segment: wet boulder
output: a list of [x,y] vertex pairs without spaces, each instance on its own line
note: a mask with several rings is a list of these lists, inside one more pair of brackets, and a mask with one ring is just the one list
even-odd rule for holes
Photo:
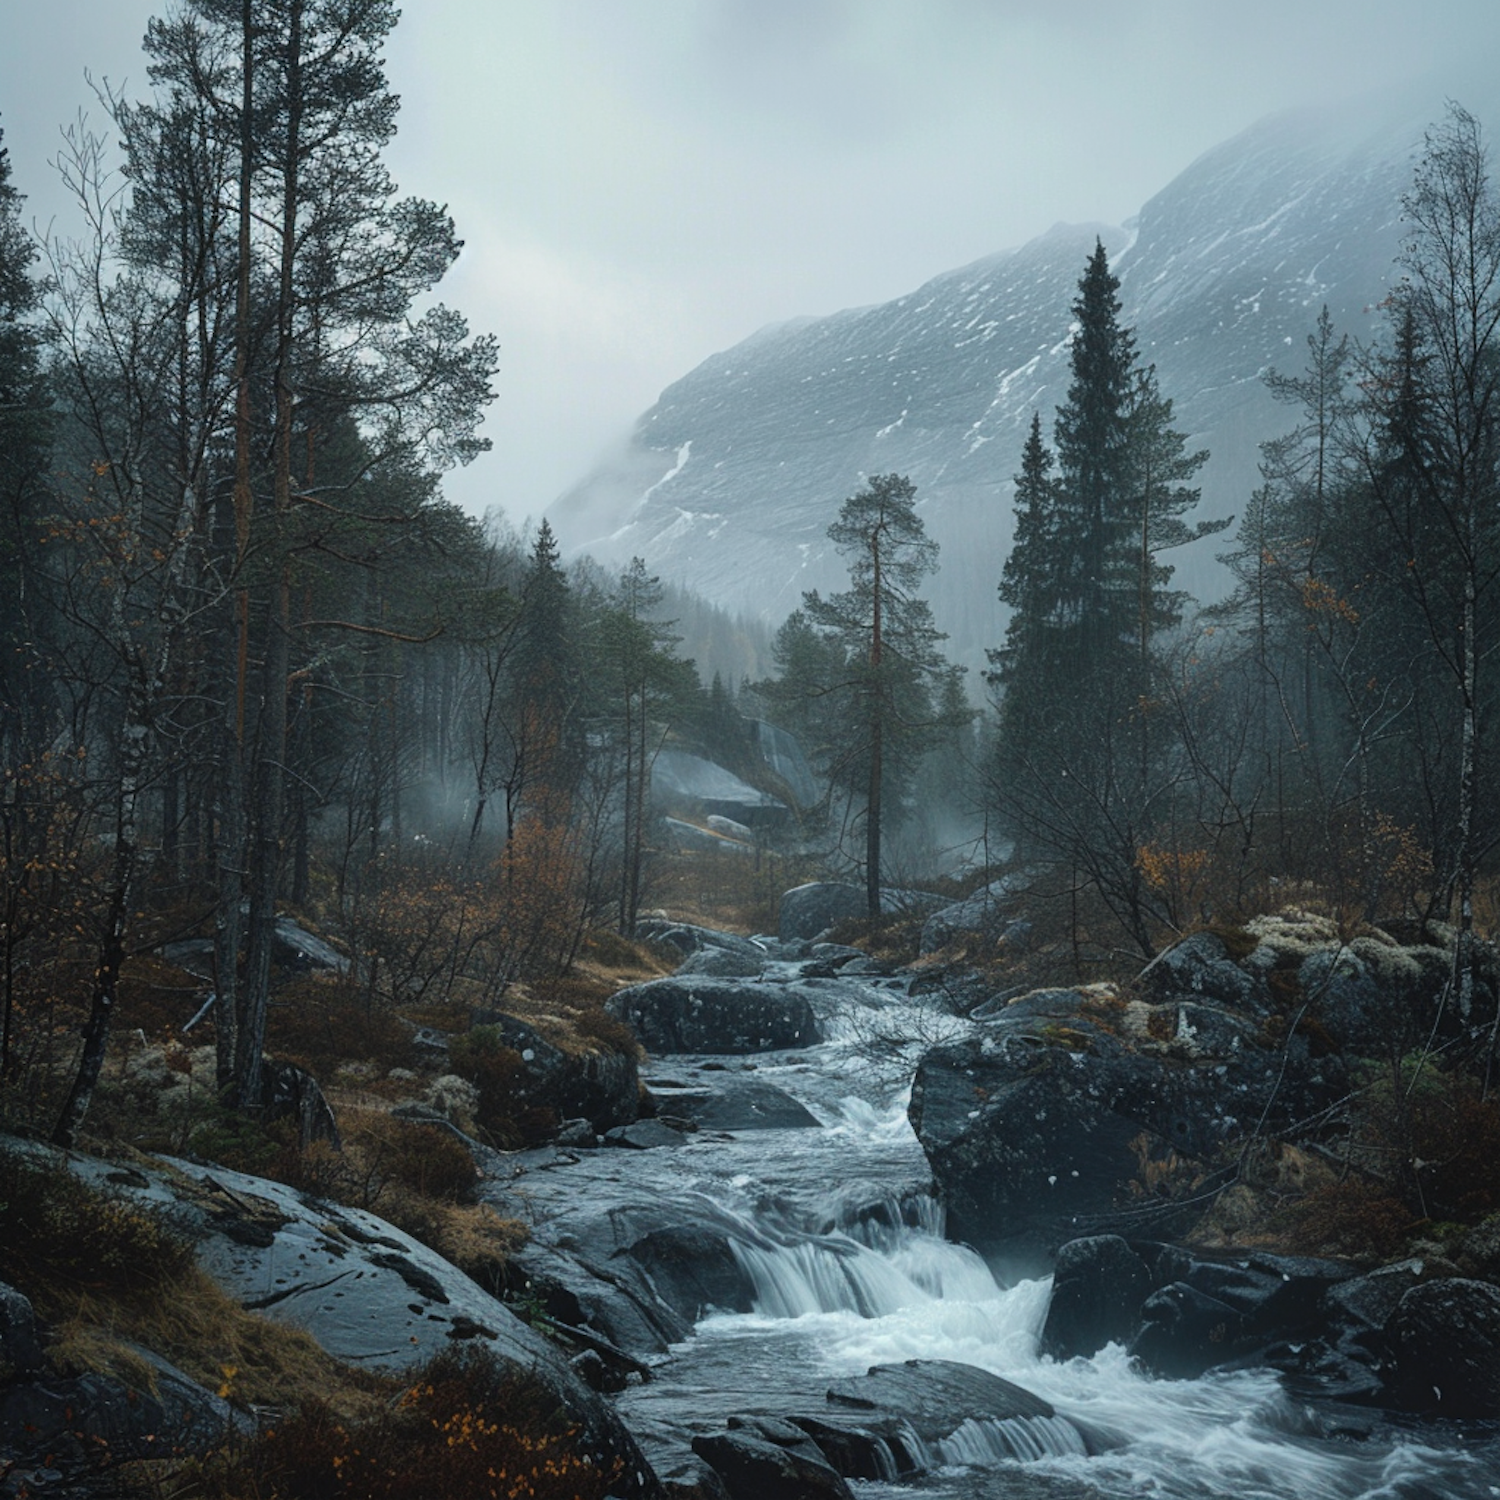
[[[925,955],[957,942],[973,937],[994,941],[1004,938],[1008,941],[1007,928],[1022,926],[1017,921],[1017,910],[1020,899],[1030,883],[1029,877],[1017,871],[986,884],[963,901],[943,906],[932,912],[925,921],[920,940],[920,952]],[[1030,934],[1028,924],[1025,934],[1017,932],[1018,939]]]
[[561,1120],[586,1119],[598,1134],[635,1121],[639,1114],[639,1071],[635,1055],[602,1048],[584,1052],[568,1052],[552,1044],[528,1023],[502,1012],[480,1011],[475,1016],[474,1027],[488,1029],[500,1045],[516,1053],[521,1063],[516,1088],[518,1105],[553,1110]]
[[[861,920],[869,914],[865,888],[842,882],[813,882],[786,891],[781,897],[778,932],[782,942],[811,940],[842,923]],[[882,913],[887,916],[920,914],[947,905],[947,899],[934,893],[902,888],[882,888],[880,895]]]
[[1112,1341],[1124,1346],[1140,1327],[1142,1306],[1153,1289],[1151,1272],[1143,1260],[1122,1237],[1109,1235],[1077,1239],[1064,1244],[1058,1252],[1047,1315],[1040,1342],[1041,1351],[1059,1359],[1091,1355]]
[[982,1369],[952,1361],[911,1359],[902,1363],[871,1366],[865,1375],[832,1383],[826,1397],[833,1408],[900,1419],[925,1468],[957,1464],[982,1464],[1053,1454],[1095,1452],[1100,1445],[1074,1423],[1058,1415],[1050,1403],[1024,1388]]
[[821,1128],[819,1120],[798,1101],[777,1086],[764,1081],[730,1075],[719,1075],[712,1087],[674,1087],[658,1082],[652,1086],[659,1111],[689,1120],[700,1129],[724,1131],[800,1128]]
[[853,1491],[807,1436],[796,1428],[796,1440],[778,1441],[749,1426],[720,1433],[700,1434],[692,1438],[692,1451],[713,1469],[732,1500],[854,1500]]
[[1387,1343],[1394,1366],[1388,1389],[1395,1404],[1402,1409],[1431,1416],[1500,1421],[1500,1288],[1486,1282],[1450,1277],[1423,1282],[1405,1292],[1386,1326]]
[[825,1039],[809,997],[794,985],[774,985],[724,979],[676,976],[631,986],[616,993],[605,1005],[608,1012],[631,1027],[643,1046],[656,1055],[689,1053],[738,1054],[811,1046]]
[[948,1208],[953,1235],[988,1251],[1047,1252],[1071,1238],[1123,1230],[1165,1232],[1182,1216],[1170,1194],[1170,1183],[1205,1172],[1222,1147],[1256,1127],[1271,1133],[1342,1096],[1347,1074],[1337,1059],[1315,1057],[1306,1045],[1277,1046],[1248,1020],[1223,1010],[1195,1004],[1148,1006],[1101,988],[1039,991],[1017,998],[988,1018],[982,1032],[942,1043],[922,1056],[908,1112]]

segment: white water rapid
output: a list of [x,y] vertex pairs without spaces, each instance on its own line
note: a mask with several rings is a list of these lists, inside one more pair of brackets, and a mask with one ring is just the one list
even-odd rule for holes
[[[1338,1437],[1315,1408],[1290,1399],[1270,1371],[1249,1370],[1184,1381],[1148,1379],[1113,1345],[1091,1358],[1057,1362],[1036,1353],[1051,1284],[1042,1278],[1001,1285],[974,1251],[943,1239],[940,1209],[922,1190],[926,1165],[906,1120],[905,1097],[863,1086],[847,1040],[805,1052],[756,1058],[756,1078],[777,1084],[811,1108],[825,1128],[747,1132],[734,1138],[698,1139],[680,1150],[633,1153],[628,1170],[653,1194],[711,1199],[718,1223],[735,1225],[731,1248],[757,1289],[753,1313],[709,1313],[657,1369],[656,1378],[619,1398],[625,1419],[680,1433],[717,1429],[734,1414],[776,1416],[819,1411],[829,1382],[863,1374],[870,1366],[914,1359],[956,1361],[996,1373],[1053,1403],[1059,1418],[963,1425],[928,1455],[938,1472],[920,1486],[924,1496],[1037,1495],[1246,1500],[1493,1500],[1500,1495],[1500,1435],[1379,1424],[1366,1439]],[[887,1481],[853,1481],[866,1500],[914,1493]],[[690,1061],[670,1058],[658,1071],[681,1073]],[[1086,1453],[1080,1427],[1105,1451]],[[1023,1484],[996,1490],[1007,1473]]]

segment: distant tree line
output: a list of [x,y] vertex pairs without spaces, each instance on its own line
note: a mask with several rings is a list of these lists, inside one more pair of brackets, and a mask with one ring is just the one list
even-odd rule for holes
[[[1458,1004],[1468,1005],[1476,881],[1492,862],[1497,834],[1494,660],[1500,625],[1500,210],[1478,124],[1457,106],[1429,134],[1403,207],[1408,232],[1380,338],[1359,348],[1323,314],[1309,335],[1306,367],[1265,377],[1294,418],[1289,432],[1262,447],[1261,486],[1248,498],[1223,561],[1235,581],[1227,601],[1194,615],[1166,556],[1231,524],[1191,520],[1204,453],[1193,451],[1120,315],[1118,284],[1099,245],[1079,281],[1068,389],[1047,443],[1040,413],[1033,417],[1015,478],[1015,541],[998,583],[1010,624],[990,658],[995,711],[986,724],[975,792],[951,759],[944,774],[950,800],[972,795],[971,812],[1022,861],[1104,904],[1127,946],[1145,956],[1194,923],[1228,919],[1307,881],[1354,919],[1395,911],[1452,918],[1461,932],[1453,981]],[[775,639],[776,676],[757,687],[766,709],[803,737],[864,840],[860,862],[876,913],[881,824],[914,814],[913,773],[929,743],[963,741],[963,686],[943,662],[917,587],[935,561],[901,476],[875,476],[828,533],[851,562],[851,592],[827,600],[810,593]]]

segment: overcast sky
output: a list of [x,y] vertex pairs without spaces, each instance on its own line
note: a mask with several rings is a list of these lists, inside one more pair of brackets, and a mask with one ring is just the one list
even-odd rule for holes
[[[498,503],[516,520],[539,515],[676,377],[769,322],[889,299],[944,271],[1033,237],[1059,220],[1120,222],[1205,150],[1273,110],[1422,80],[1459,99],[1500,64],[1500,0],[819,0],[409,0],[388,48],[389,74],[404,103],[391,163],[402,190],[448,203],[467,245],[442,297],[503,344],[497,398],[485,427],[495,449],[448,483],[448,492],[478,514]],[[63,214],[51,167],[62,125],[92,103],[84,70],[139,95],[147,82],[139,44],[147,18],[169,0],[0,0],[0,117],[16,183],[39,218]]]

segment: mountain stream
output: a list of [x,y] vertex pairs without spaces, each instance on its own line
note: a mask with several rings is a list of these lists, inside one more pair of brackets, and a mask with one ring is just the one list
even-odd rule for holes
[[1315,1404],[1290,1398],[1273,1371],[1248,1369],[1183,1381],[1148,1378],[1113,1344],[1091,1358],[1057,1362],[1036,1353],[1051,1286],[1048,1277],[987,1265],[972,1249],[946,1240],[926,1161],[905,1116],[908,1089],[889,1066],[870,1065],[869,1015],[884,1014],[886,1035],[932,1023],[904,1020],[900,981],[827,980],[837,1038],[812,1049],[742,1058],[667,1057],[648,1069],[648,1082],[665,1112],[674,1088],[700,1089],[750,1074],[800,1100],[823,1128],[697,1133],[678,1149],[560,1153],[494,1195],[511,1212],[523,1200],[538,1237],[564,1245],[581,1215],[628,1215],[638,1203],[659,1218],[714,1224],[755,1286],[753,1312],[705,1311],[688,1337],[654,1360],[653,1378],[620,1394],[619,1410],[648,1445],[723,1429],[727,1417],[816,1412],[831,1382],[912,1359],[953,1361],[997,1374],[1052,1403],[1059,1417],[967,1423],[924,1454],[930,1471],[919,1481],[851,1480],[862,1500],[921,1493],[932,1500],[1008,1496],[1269,1500],[1485,1500],[1500,1496],[1500,1433],[1387,1420],[1373,1413],[1368,1432],[1352,1439]]

